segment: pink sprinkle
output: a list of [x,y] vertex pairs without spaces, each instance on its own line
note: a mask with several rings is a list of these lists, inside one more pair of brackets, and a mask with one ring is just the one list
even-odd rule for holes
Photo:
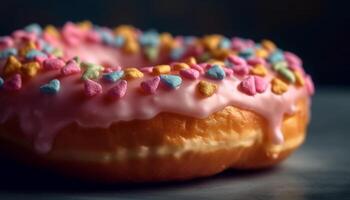
[[145,93],[150,94],[154,94],[156,91],[159,85],[160,81],[160,77],[158,76],[156,77],[155,77],[149,80],[145,81],[144,80],[141,84],[141,87]]
[[185,78],[194,80],[198,78],[200,74],[198,70],[191,68],[187,69],[185,69],[180,71],[180,75]]
[[306,87],[309,94],[312,95],[315,93],[315,89],[314,84],[311,77],[310,77],[308,74],[305,78]]
[[5,81],[4,85],[4,89],[10,91],[16,91],[21,89],[22,85],[22,79],[20,74],[16,74],[14,75],[7,80]]
[[244,76],[248,74],[249,72],[249,66],[247,65],[235,65],[233,68],[234,73],[239,76]]
[[47,59],[46,57],[42,56],[37,56],[36,55],[35,60],[41,64]]
[[64,65],[65,67],[65,62],[59,59],[55,58],[50,58],[46,59],[43,63],[43,68],[46,70],[54,70],[61,69]]
[[287,62],[289,66],[297,66],[301,67],[302,66],[302,62],[300,58],[298,56],[291,52],[286,52],[288,51],[284,52],[284,57]]
[[93,97],[94,96],[102,93],[102,86],[98,83],[94,81],[88,79],[84,81],[84,87],[85,95],[89,97]]
[[0,40],[0,49],[12,47],[10,46],[13,46],[14,42],[11,37],[7,36],[3,37],[1,37]]
[[12,33],[14,34],[12,34],[16,41],[17,40],[31,41],[35,41],[37,39],[37,35],[35,33],[23,31],[24,30],[18,30],[14,32]]
[[51,34],[44,32],[43,33],[43,39],[50,43],[55,43],[53,44],[57,43],[58,38],[54,36]]
[[262,58],[256,57],[255,58],[251,58],[247,60],[247,63],[250,65],[254,66],[259,64],[264,65],[266,65],[266,60]]
[[227,77],[232,77],[234,73],[234,71],[232,69],[224,67],[223,70],[224,70]]
[[232,40],[231,45],[233,50],[240,51],[244,50],[246,48],[251,48],[255,45],[254,41],[240,38],[236,37],[235,36]]
[[68,62],[66,66],[64,66],[61,70],[61,74],[65,76],[78,73],[82,70],[80,68],[74,60],[72,60]]
[[100,36],[97,32],[93,31],[89,31],[86,35],[86,39],[88,42],[95,43],[99,43],[101,41],[101,37]]
[[147,67],[144,67],[140,68],[140,71],[146,73],[152,73],[153,71],[153,67],[151,66]]
[[255,95],[257,91],[256,90],[254,77],[252,76],[250,76],[246,78],[240,83],[240,86],[239,84],[241,90],[245,93],[249,95]]
[[262,77],[256,76],[254,76],[255,84],[256,92],[261,93],[265,92],[267,88],[268,85],[266,80]]
[[229,61],[235,65],[247,65],[247,64],[246,60],[238,56],[234,55],[230,55],[228,58]]
[[77,45],[81,42],[83,33],[76,25],[70,22],[67,22],[62,29],[62,35],[64,39],[67,44],[73,46]]
[[198,71],[199,71],[200,74],[204,74],[205,73],[204,70],[200,65],[196,64],[192,64],[191,66],[190,64],[190,67]]
[[211,65],[207,63],[201,63],[199,64],[198,64],[201,68],[205,70],[206,69],[210,67],[211,67]]
[[121,80],[117,82],[115,86],[108,91],[108,96],[112,97],[113,98],[120,98],[124,96],[126,92],[127,88],[127,81],[125,80]]

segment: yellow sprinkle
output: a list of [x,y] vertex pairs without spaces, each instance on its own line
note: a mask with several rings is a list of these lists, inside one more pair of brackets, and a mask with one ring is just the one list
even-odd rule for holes
[[259,49],[257,49],[256,52],[255,51],[257,57],[262,58],[267,58],[269,54],[270,53],[266,50],[261,48]]
[[19,54],[20,56],[24,56],[31,50],[36,49],[36,46],[34,42],[32,41],[27,42],[21,49],[20,47]]
[[57,38],[61,35],[60,34],[58,30],[57,30],[55,26],[51,25],[47,25],[44,30],[44,32],[48,34]]
[[212,51],[211,52],[212,57],[217,59],[222,60],[226,59],[229,55],[233,55],[237,54],[236,52],[230,49],[216,49]]
[[93,26],[93,25],[90,21],[86,20],[83,21],[78,23],[77,22],[77,26],[83,30],[90,30]]
[[188,64],[184,63],[176,63],[174,64],[173,65],[173,69],[177,71],[180,71],[181,70],[190,68]]
[[24,74],[30,77],[34,77],[37,73],[40,68],[40,64],[37,62],[31,62],[23,64],[22,69],[23,74]]
[[20,61],[14,56],[9,56],[4,67],[3,72],[5,76],[6,76],[16,73],[20,72],[22,65]]
[[260,64],[259,64],[255,66],[250,69],[250,73],[254,75],[262,76],[263,77],[267,75],[267,70],[264,65]]
[[117,35],[121,35],[128,39],[132,39],[131,38],[135,39],[135,28],[133,26],[127,25],[121,25],[119,26],[114,29],[114,33]]
[[171,49],[171,48],[175,47],[175,43],[176,43],[171,34],[169,33],[162,33],[161,35],[160,33],[159,39],[160,37],[160,42],[163,47],[167,49]]
[[197,64],[197,62],[195,58],[194,57],[191,57],[187,58],[184,62],[188,64],[188,65],[192,65]]
[[171,71],[171,67],[168,65],[158,65],[153,68],[153,73],[156,75],[165,74],[170,72]]
[[221,35],[206,35],[208,36],[204,36],[202,40],[202,43],[205,48],[211,51],[212,50],[216,49],[218,46],[222,37]]
[[215,93],[217,89],[217,85],[216,84],[205,81],[203,81],[203,80],[199,82],[197,86],[197,90],[198,90],[200,94],[206,97],[210,97],[211,96]]
[[265,48],[267,51],[272,52],[276,49],[276,45],[270,40],[268,40],[264,39],[266,40],[262,40],[261,44],[263,48]]
[[209,64],[215,65],[214,64],[221,66],[224,66],[226,64],[222,61],[214,59],[211,59],[206,62]]
[[303,75],[298,71],[294,71],[294,73],[296,80],[296,85],[299,87],[304,86],[305,82]]
[[136,68],[127,68],[125,69],[124,70],[124,78],[127,79],[131,79],[142,78],[144,76],[143,73]]
[[138,43],[137,42],[133,40],[127,39],[125,44],[123,48],[123,50],[127,53],[131,54],[135,54],[139,52],[140,48]]
[[276,78],[275,78],[271,80],[272,88],[272,92],[278,95],[280,95],[284,93],[288,90],[288,85],[280,79]]

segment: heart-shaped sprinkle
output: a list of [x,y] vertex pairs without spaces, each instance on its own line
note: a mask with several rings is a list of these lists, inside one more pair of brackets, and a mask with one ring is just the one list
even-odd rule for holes
[[28,62],[30,63],[25,63],[22,68],[21,70],[23,73],[24,74],[29,77],[33,77],[36,76],[37,73],[40,68],[40,64],[37,62]]
[[225,71],[218,65],[213,65],[206,73],[207,77],[208,77],[215,80],[221,80],[225,78]]
[[242,77],[245,76],[249,73],[249,66],[247,65],[235,65],[233,68],[233,70],[236,76],[237,75]]
[[160,81],[160,77],[158,76],[156,77],[155,77],[149,80],[144,81],[141,83],[141,87],[144,92],[148,94],[154,94],[156,91],[159,85]]
[[121,80],[117,82],[115,86],[111,88],[108,92],[108,96],[114,98],[121,98],[125,95],[127,88],[127,81],[125,80]]
[[61,74],[64,76],[66,76],[74,74],[81,72],[81,68],[78,65],[76,61],[72,60],[68,62],[67,65],[64,66],[61,70]]
[[98,83],[92,80],[88,79],[87,78],[84,82],[84,91],[86,96],[90,97],[95,96],[102,93],[102,86]]
[[40,92],[44,93],[45,94],[50,94],[50,95],[58,93],[60,89],[60,81],[58,79],[54,79],[52,80],[48,83],[44,85],[43,84],[40,88]]
[[65,62],[60,59],[56,58],[50,58],[46,59],[43,63],[43,69],[46,70],[56,70],[60,69],[65,66]]
[[14,75],[8,79],[4,82],[4,89],[10,91],[16,91],[21,89],[22,85],[22,79],[20,74],[18,73]]
[[217,85],[213,83],[211,83],[207,81],[205,81],[203,80],[199,82],[197,86],[197,89],[200,94],[206,97],[210,97],[211,96],[215,93],[217,89]]
[[241,90],[245,93],[249,95],[253,95],[252,96],[256,94],[257,93],[255,85],[255,81],[253,76],[250,76],[246,78],[240,83],[240,86],[239,84]]
[[181,77],[176,75],[161,75],[160,77],[162,82],[167,86],[172,89],[176,89],[177,88],[181,85],[182,81]]
[[198,78],[200,74],[199,75],[199,71],[192,68],[188,68],[190,69],[185,69],[180,71],[180,75],[185,78],[189,79],[194,80]]
[[116,71],[109,73],[103,75],[103,79],[107,81],[112,83],[117,81],[123,77],[124,73],[124,71],[120,70],[121,71]]
[[11,75],[15,73],[19,73],[21,69],[22,65],[20,61],[14,56],[9,56],[7,60],[3,69],[3,72],[5,76]]

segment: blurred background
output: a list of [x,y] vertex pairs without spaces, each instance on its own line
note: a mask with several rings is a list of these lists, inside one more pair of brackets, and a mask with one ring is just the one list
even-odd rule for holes
[[61,26],[67,21],[74,21],[89,20],[96,24],[112,27],[121,24],[131,24],[143,30],[154,28],[160,31],[167,31],[174,34],[189,35],[200,35],[212,33],[219,33],[230,37],[235,36],[250,38],[258,41],[265,38],[273,40],[280,48],[294,52],[302,58],[307,72],[311,74],[317,86],[334,86],[339,87],[350,86],[350,58],[350,45],[348,37],[350,36],[350,19],[349,8],[350,4],[346,1],[326,0],[243,0],[239,1],[233,0],[177,0],[171,1],[161,0],[139,1],[129,0],[125,1],[111,0],[90,1],[86,0],[62,0],[58,1],[36,0],[28,1],[12,0],[1,2],[1,9],[0,35],[5,35],[16,29],[21,28],[30,23],[35,22],[44,25],[50,24]]

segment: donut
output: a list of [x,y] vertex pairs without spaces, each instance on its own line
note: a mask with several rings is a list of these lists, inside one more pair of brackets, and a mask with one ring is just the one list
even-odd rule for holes
[[0,134],[1,152],[25,163],[48,169],[65,176],[86,180],[113,182],[140,182],[185,180],[213,175],[228,169],[257,169],[275,166],[297,149],[304,141],[309,120],[311,99],[314,92],[314,86],[311,78],[303,69],[301,59],[294,53],[282,50],[271,41],[265,39],[258,43],[248,39],[237,37],[230,38],[217,34],[206,35],[201,37],[189,36],[174,36],[166,32],[160,33],[153,30],[143,31],[128,25],[122,25],[113,29],[95,25],[85,21],[77,23],[68,22],[60,28],[50,25],[43,28],[37,24],[31,24],[0,39]]

